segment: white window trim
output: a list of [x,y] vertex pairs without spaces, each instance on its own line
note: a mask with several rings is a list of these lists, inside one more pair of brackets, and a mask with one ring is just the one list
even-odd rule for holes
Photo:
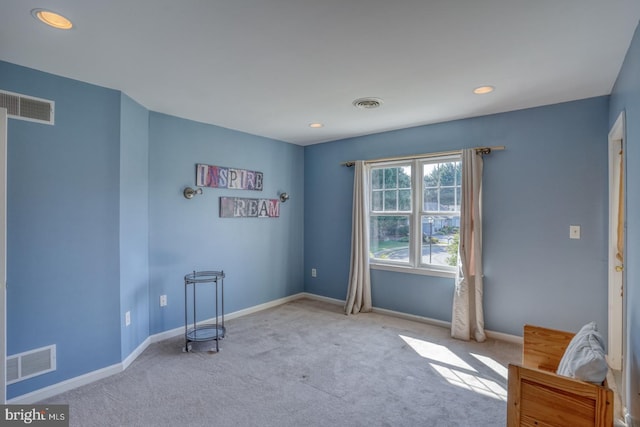
[[[370,268],[374,270],[381,270],[413,274],[452,278],[456,276],[456,267],[441,266],[422,263],[422,222],[423,208],[422,168],[425,163],[433,163],[451,161],[461,161],[461,154],[446,153],[442,155],[390,161],[371,162],[368,166],[368,179],[371,184],[371,170],[375,168],[396,166],[401,166],[410,163],[412,170],[412,197],[412,212],[389,212],[389,213],[409,216],[412,231],[409,238],[409,262],[402,262],[386,261],[370,258]],[[371,217],[371,205],[367,214]]]
[[384,263],[375,263],[370,260],[370,270],[380,270],[412,274],[430,276],[450,278],[455,278],[456,274],[455,271],[445,270],[433,267],[421,267],[417,268],[412,266],[399,265],[395,265]]

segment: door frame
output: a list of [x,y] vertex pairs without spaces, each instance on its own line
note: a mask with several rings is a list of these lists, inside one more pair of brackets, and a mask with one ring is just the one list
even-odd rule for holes
[[7,130],[8,126],[7,115],[7,110],[4,108],[0,108],[0,404],[6,403],[6,264],[7,266],[6,257],[7,213],[6,205],[7,181]]
[[[609,133],[608,140],[609,184],[609,214],[608,237],[608,352],[607,359],[610,367],[615,370],[622,371],[624,348],[624,303],[625,299],[624,290],[624,264],[616,259],[617,242],[618,213],[619,209],[620,161],[622,155],[623,181],[623,189],[627,187],[625,181],[626,174],[624,160],[625,120],[624,110],[619,115]],[[626,239],[626,204],[623,190],[623,198],[624,234]]]

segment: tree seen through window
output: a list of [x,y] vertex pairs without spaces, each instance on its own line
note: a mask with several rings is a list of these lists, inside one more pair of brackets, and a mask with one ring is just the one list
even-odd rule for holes
[[[445,159],[418,159],[405,164],[383,164],[371,168],[370,252],[371,263],[405,264],[415,268],[440,268],[453,271],[452,266],[457,265],[457,252],[460,216],[461,163],[458,157],[449,157]],[[420,247],[420,251],[411,249]]]

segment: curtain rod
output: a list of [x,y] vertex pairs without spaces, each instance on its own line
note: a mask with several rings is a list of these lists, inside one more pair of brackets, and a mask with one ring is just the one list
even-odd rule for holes
[[[436,157],[448,155],[460,154],[462,150],[452,150],[454,151],[438,152],[403,156],[391,157],[367,160],[366,159],[365,163],[372,163],[390,161],[411,160],[409,159],[421,158]],[[476,153],[479,154],[489,154],[493,151],[498,151],[505,150],[505,146],[492,146],[490,147],[475,147]],[[340,164],[347,167],[351,167],[355,165],[355,161],[347,161]]]

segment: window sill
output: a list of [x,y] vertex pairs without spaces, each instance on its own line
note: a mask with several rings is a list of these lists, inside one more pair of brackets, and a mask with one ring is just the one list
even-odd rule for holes
[[450,278],[455,278],[455,272],[443,270],[430,269],[409,267],[384,264],[376,264],[370,263],[370,269],[376,270],[380,270],[398,272],[412,274],[431,276]]

